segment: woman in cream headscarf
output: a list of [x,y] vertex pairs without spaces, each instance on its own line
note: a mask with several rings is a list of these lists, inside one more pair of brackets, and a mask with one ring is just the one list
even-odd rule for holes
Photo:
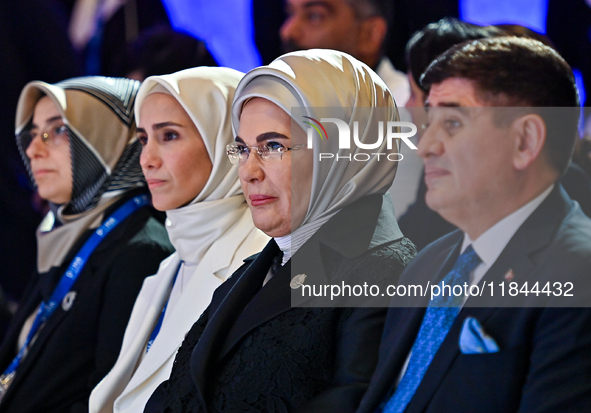
[[[357,125],[360,143],[368,145],[375,143],[379,133],[379,122],[396,121],[397,111],[389,90],[370,68],[346,54],[327,50],[311,50],[284,55],[269,65],[250,71],[239,84],[233,106],[233,124],[237,133],[236,144],[228,147],[228,157],[239,165],[239,177],[256,226],[274,238],[257,257],[253,257],[216,291],[209,307],[191,330],[179,351],[170,379],[158,388],[148,403],[145,411],[198,412],[251,412],[256,411],[349,412],[355,410],[375,368],[385,309],[373,308],[335,308],[335,301],[328,297],[313,300],[302,294],[304,286],[349,283],[395,283],[404,266],[415,253],[414,247],[398,230],[391,201],[387,193],[395,174],[395,159],[396,145],[389,151],[385,140],[373,149],[339,148],[339,134],[328,122],[322,122],[322,138],[314,132],[308,140],[302,126],[324,117],[324,108],[331,108],[329,117],[341,120],[353,131]],[[347,298],[344,303],[361,307],[367,303]]]
[[53,85],[37,81],[29,83],[22,91],[18,104],[16,121],[17,143],[41,197],[49,201],[50,210],[37,231],[38,246],[37,275],[27,290],[0,350],[0,367],[2,371],[0,412],[45,412],[86,411],[91,390],[110,369],[115,362],[128,318],[144,278],[154,273],[160,261],[172,252],[163,225],[153,217],[153,210],[148,208],[149,196],[139,163],[141,145],[135,138],[133,104],[140,85],[136,81],[97,77],[75,78]]
[[143,145],[141,164],[153,197],[154,207],[167,213],[166,227],[176,252],[162,263],[157,274],[146,279],[135,305],[125,335],[120,355],[113,369],[93,392],[90,401],[90,412],[141,412],[154,389],[169,376],[176,353],[187,332],[209,303],[214,290],[243,263],[243,259],[259,251],[269,239],[255,228],[238,180],[237,167],[227,160],[225,146],[232,142],[231,105],[235,89],[243,74],[232,69],[200,67],[167,75],[150,77],[141,86],[136,105],[139,138]]

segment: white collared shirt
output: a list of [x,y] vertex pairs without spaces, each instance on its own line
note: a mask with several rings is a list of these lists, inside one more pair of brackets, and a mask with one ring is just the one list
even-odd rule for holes
[[[474,250],[482,261],[472,272],[470,276],[470,286],[478,284],[500,255],[519,228],[527,219],[541,204],[547,197],[555,186],[553,184],[531,201],[522,207],[496,223],[475,240],[471,240],[468,234],[464,233],[464,238],[460,253],[464,252],[468,246],[472,245]],[[412,352],[411,348],[395,384],[398,386],[408,366]],[[462,306],[466,301],[468,297],[465,297]]]
[[464,233],[464,238],[460,253],[463,253],[468,246],[472,245],[481,262],[472,272],[470,278],[470,285],[475,285],[479,283],[486,273],[496,261],[511,239],[520,227],[525,221],[540,205],[547,197],[554,187],[554,183],[537,197],[516,211],[496,223],[475,240],[471,240],[468,234]]

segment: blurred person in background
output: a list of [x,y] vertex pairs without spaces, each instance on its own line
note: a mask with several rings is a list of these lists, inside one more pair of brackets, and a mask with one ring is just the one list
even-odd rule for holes
[[194,67],[205,66],[219,66],[207,48],[204,42],[190,35],[175,31],[165,26],[158,26],[143,31],[135,41],[130,44],[113,59],[109,72],[111,76],[122,76],[141,81],[150,76],[167,74]]
[[169,18],[163,2],[158,0],[52,0],[62,4],[66,12],[68,35],[72,45],[82,58],[84,66],[84,75],[100,75],[115,76],[109,70],[115,57],[123,52],[127,46],[135,41],[143,30],[156,26],[170,26]]
[[389,2],[374,0],[286,0],[286,9],[287,17],[280,29],[280,35],[285,52],[317,48],[338,50],[347,53],[371,67],[384,81],[391,91],[397,106],[402,107],[408,99],[410,93],[408,81],[404,73],[395,69],[389,59],[384,56],[384,43],[387,37],[392,11]]

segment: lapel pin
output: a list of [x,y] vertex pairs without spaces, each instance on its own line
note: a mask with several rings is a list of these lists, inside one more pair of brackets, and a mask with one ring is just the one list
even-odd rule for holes
[[290,282],[290,286],[292,289],[296,289],[302,286],[304,283],[307,276],[306,274],[298,274],[292,278]]
[[75,291],[70,291],[72,292],[68,292],[62,301],[62,309],[65,311],[69,311],[73,304],[77,294]]
[[512,269],[509,269],[505,275],[504,274],[504,279],[507,281],[511,281],[514,277],[514,273]]

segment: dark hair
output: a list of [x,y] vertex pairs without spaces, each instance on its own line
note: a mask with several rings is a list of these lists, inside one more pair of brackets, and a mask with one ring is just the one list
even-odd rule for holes
[[421,30],[413,34],[406,46],[405,56],[408,69],[416,83],[419,84],[419,79],[431,62],[444,52],[454,45],[470,40],[500,36],[504,34],[502,30],[493,26],[488,26],[484,27],[464,22],[454,18],[443,18],[437,22],[429,24]]
[[[553,49],[536,40],[513,37],[497,37],[466,42],[453,47],[439,57],[427,68],[420,81],[427,90],[433,85],[454,77],[467,79],[473,81],[480,99],[493,106],[531,107],[533,112],[539,114],[545,120],[547,131],[545,149],[547,157],[552,166],[561,174],[565,171],[571,159],[577,134],[579,111],[579,99],[574,76],[570,67],[562,57]],[[559,111],[560,116],[556,116],[558,110],[545,110],[536,108],[557,108],[555,107],[572,108]]]
[[515,24],[496,24],[494,26],[504,31],[506,36],[512,36],[529,38],[537,40],[550,47],[556,49],[556,47],[549,37],[545,35],[540,33],[521,25]]

